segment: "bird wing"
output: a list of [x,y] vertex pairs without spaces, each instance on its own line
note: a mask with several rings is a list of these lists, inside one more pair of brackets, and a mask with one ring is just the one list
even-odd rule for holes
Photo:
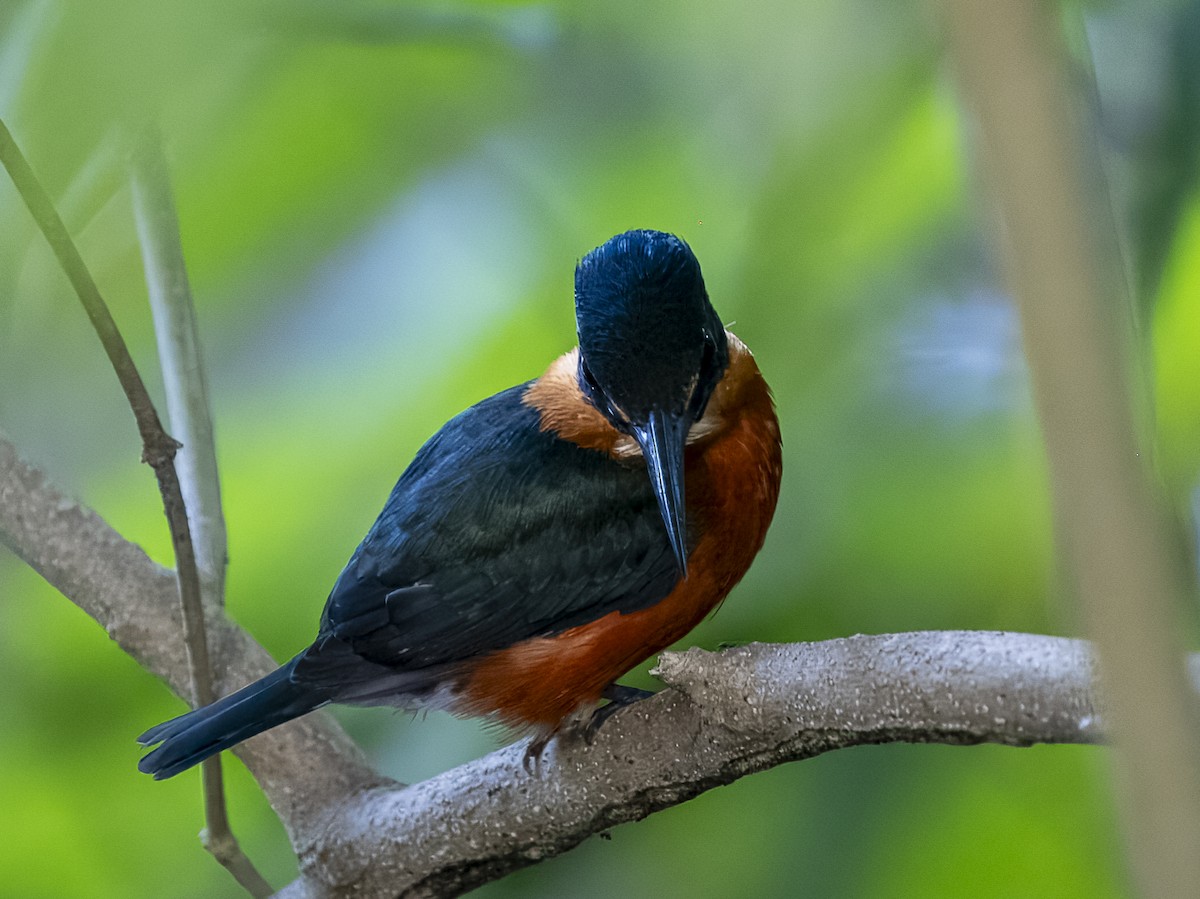
[[395,670],[416,670],[465,659],[539,636],[550,635],[616,611],[626,613],[652,606],[667,595],[679,579],[676,565],[645,468],[638,459],[627,467],[601,452],[585,449],[541,429],[538,412],[521,402],[526,384],[487,399],[453,419],[425,444],[394,488],[380,516],[339,577],[326,604],[316,649],[331,638],[365,660]]

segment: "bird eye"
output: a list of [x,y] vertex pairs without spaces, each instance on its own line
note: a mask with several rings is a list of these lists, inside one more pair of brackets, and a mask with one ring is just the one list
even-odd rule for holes
[[706,332],[705,335],[704,346],[700,369],[702,379],[703,376],[711,373],[715,365],[718,350],[715,339],[710,333]]
[[588,402],[596,408],[616,427],[624,433],[631,433],[631,425],[628,417],[622,409],[615,403],[611,399],[601,387],[582,356],[579,361],[579,381],[583,393]]
[[713,334],[706,330],[704,337],[704,346],[698,376],[695,380],[689,404],[689,413],[696,422],[703,416],[704,410],[711,395],[721,377],[724,364],[720,357],[720,349]]

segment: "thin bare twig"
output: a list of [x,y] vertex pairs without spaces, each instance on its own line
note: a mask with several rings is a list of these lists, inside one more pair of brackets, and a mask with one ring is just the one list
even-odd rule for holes
[[[173,194],[157,127],[149,126],[141,134],[131,162],[132,196],[172,430],[183,439],[183,447],[175,457],[197,557],[203,601],[212,607],[223,607],[227,545],[206,380]],[[202,766],[206,826],[201,836],[202,844],[255,897],[267,897],[273,890],[244,853],[231,830],[220,764]]]
[[980,159],[996,195],[1003,226],[1005,260],[1017,299],[1054,494],[1063,566],[1079,598],[1083,618],[1096,643],[1108,703],[1133,871],[1144,896],[1200,896],[1200,773],[1196,702],[1185,683],[1178,624],[1190,586],[1143,452],[1134,410],[1147,400],[1137,380],[1131,325],[1134,318],[1084,101],[1070,92],[1056,4],[1025,0],[998,3],[952,0],[946,7],[966,97],[978,111]]
[[[215,695],[206,636],[200,584],[184,499],[173,460],[180,444],[165,431],[144,383],[101,294],[79,252],[53,204],[4,122],[0,119],[0,159],[75,290],[104,347],[133,412],[143,444],[142,458],[155,472],[171,536],[186,643],[192,677],[193,700],[200,706],[214,701]],[[218,828],[225,817],[219,757],[205,763],[206,811],[217,815]],[[254,872],[258,882],[242,883],[256,896],[270,896],[270,887]],[[223,854],[231,852],[227,841],[219,837],[218,847]],[[241,865],[230,871],[240,880]],[[219,802],[208,801],[215,794]]]

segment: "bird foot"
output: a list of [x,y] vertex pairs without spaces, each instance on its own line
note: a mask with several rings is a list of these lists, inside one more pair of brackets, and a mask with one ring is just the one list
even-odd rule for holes
[[601,727],[615,713],[621,709],[654,695],[655,692],[614,683],[608,686],[601,695],[608,703],[596,709],[583,721],[566,722],[558,728],[533,737],[526,746],[522,756],[522,767],[531,776],[539,776],[543,755],[550,742],[558,736],[581,738],[586,745],[592,745]]
[[540,769],[542,757],[546,748],[555,735],[557,731],[546,733],[536,736],[528,743],[522,756],[522,766],[528,775],[536,777],[540,775]]
[[653,696],[655,692],[614,683],[608,686],[602,694],[602,698],[607,699],[608,703],[594,711],[582,728],[581,732],[584,740],[588,745],[592,745],[601,727],[614,713],[627,706]]

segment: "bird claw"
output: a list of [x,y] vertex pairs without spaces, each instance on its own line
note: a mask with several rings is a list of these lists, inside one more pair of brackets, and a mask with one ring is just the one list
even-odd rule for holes
[[595,710],[581,729],[581,734],[586,744],[592,745],[601,727],[613,714],[625,707],[655,695],[653,691],[645,690],[614,683],[608,686],[601,695],[608,700],[607,704]]
[[551,741],[560,734],[568,735],[577,734],[587,746],[591,746],[604,723],[615,713],[621,709],[654,695],[655,692],[613,683],[602,692],[602,698],[608,700],[607,704],[594,710],[585,721],[570,726],[565,730],[556,729],[532,738],[526,746],[522,756],[522,767],[529,776],[539,776],[543,754]]
[[542,756],[550,741],[554,737],[554,732],[532,738],[527,745],[522,756],[522,766],[527,774],[534,777],[539,776]]

